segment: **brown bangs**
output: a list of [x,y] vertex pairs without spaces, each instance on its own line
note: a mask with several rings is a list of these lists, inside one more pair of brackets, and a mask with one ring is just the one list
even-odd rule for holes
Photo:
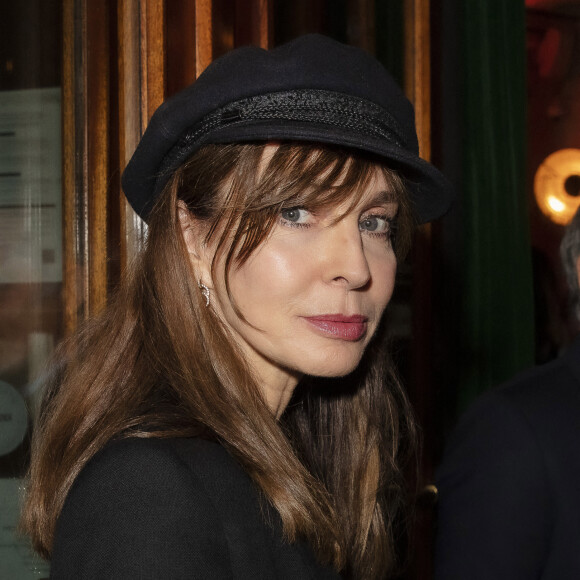
[[357,205],[378,169],[384,172],[389,189],[386,194],[398,204],[397,228],[396,237],[393,241],[398,258],[402,258],[408,250],[413,221],[407,192],[404,182],[397,172],[384,166],[376,160],[345,149],[299,143],[284,143],[279,145],[236,145],[241,150],[235,166],[226,181],[221,198],[222,209],[214,218],[208,233],[208,241],[220,230],[221,235],[218,245],[218,252],[228,247],[226,262],[226,271],[233,265],[241,266],[270,233],[282,209],[296,207],[303,207],[314,212],[330,205],[345,205],[344,215]]

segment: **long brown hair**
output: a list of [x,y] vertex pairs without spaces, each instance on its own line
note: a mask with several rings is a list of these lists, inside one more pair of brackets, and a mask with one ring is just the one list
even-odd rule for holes
[[[380,579],[394,565],[397,528],[404,512],[403,467],[412,454],[416,434],[407,401],[386,354],[384,327],[379,328],[356,372],[339,379],[303,379],[280,422],[273,416],[226,326],[205,303],[192,272],[180,226],[177,207],[180,199],[204,228],[208,240],[217,238],[217,254],[225,252],[226,272],[242,264],[268,235],[282,208],[303,206],[312,209],[357,198],[378,167],[376,161],[345,150],[301,144],[280,144],[264,166],[264,144],[207,145],[176,171],[150,215],[147,243],[110,306],[60,347],[46,385],[45,397],[34,434],[29,484],[21,523],[39,553],[50,558],[55,524],[74,479],[92,456],[114,437],[210,437],[219,440],[240,463],[280,515],[287,540],[306,539],[319,558],[351,578]],[[399,208],[397,229],[392,240],[398,257],[403,256],[410,243],[412,216],[403,182],[396,172],[383,168]]]

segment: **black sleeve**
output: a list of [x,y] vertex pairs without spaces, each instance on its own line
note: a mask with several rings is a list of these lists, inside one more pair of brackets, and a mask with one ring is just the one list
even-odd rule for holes
[[56,580],[122,579],[128,580],[228,579],[232,577],[227,544],[220,520],[202,485],[174,452],[169,444],[162,440],[129,439],[111,444],[90,461],[74,483],[57,524],[51,567],[51,579]]
[[524,416],[506,398],[494,393],[477,403],[460,422],[448,446],[443,463],[438,472],[439,506],[435,564],[437,580],[526,580],[540,577],[543,562],[549,546],[552,498],[545,470],[545,462],[533,429]]

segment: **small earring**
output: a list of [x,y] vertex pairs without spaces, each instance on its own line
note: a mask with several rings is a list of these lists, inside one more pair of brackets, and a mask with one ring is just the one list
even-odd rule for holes
[[210,291],[208,287],[200,281],[198,283],[199,289],[200,287],[201,292],[204,297],[206,301],[206,307],[208,307],[210,303]]

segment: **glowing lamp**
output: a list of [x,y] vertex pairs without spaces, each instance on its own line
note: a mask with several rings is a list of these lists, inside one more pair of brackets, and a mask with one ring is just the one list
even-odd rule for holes
[[558,224],[565,225],[569,223],[580,205],[580,149],[569,148],[559,150],[547,156],[537,169],[534,180],[534,190],[536,202],[541,210],[549,219]]

